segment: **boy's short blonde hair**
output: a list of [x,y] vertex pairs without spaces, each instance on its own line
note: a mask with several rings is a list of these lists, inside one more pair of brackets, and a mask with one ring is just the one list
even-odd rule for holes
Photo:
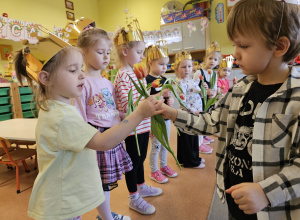
[[[257,32],[261,35],[265,42],[267,48],[272,49],[276,44],[276,40],[283,36],[287,37],[290,41],[290,46],[283,58],[283,62],[287,63],[294,59],[300,52],[300,6],[293,4],[284,3],[279,1],[271,0],[241,0],[235,4],[229,14],[227,22],[227,34],[232,41],[237,33],[242,35],[254,37]],[[283,11],[282,24],[281,22],[282,10]],[[281,28],[279,33],[280,23],[281,24]],[[285,8],[283,9],[283,3]]]

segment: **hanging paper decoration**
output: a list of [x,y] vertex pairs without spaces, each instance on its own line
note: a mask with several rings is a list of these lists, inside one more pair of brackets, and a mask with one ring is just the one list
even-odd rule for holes
[[55,35],[61,38],[62,38],[63,34],[63,28],[58,27],[54,27],[53,32]]
[[208,20],[207,17],[202,17],[200,20],[202,28],[201,29],[203,35],[204,33],[205,28],[207,28],[209,23],[208,24]]
[[38,41],[35,37],[31,37],[30,34],[34,32],[38,34],[38,36],[41,36],[41,30],[40,30],[36,27],[34,23],[25,22],[25,38],[23,39],[27,39],[31,44],[34,44],[38,42]]
[[196,27],[194,23],[190,22],[189,21],[187,25],[189,32],[189,37],[191,37],[192,32],[195,31],[196,31]]
[[7,39],[7,24],[8,26],[7,20],[9,20],[5,17],[0,17],[0,33],[1,39]]
[[218,23],[223,23],[224,21],[224,5],[223,3],[219,3],[215,9],[215,13],[216,19]]
[[12,40],[15,41],[21,41],[25,39],[25,32],[24,23],[26,22],[12,19],[8,19],[8,24],[7,37]]

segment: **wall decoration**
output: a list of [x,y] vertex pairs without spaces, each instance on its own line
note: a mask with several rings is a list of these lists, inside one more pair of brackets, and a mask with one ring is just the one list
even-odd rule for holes
[[215,17],[218,23],[223,23],[224,21],[224,4],[222,3],[220,3],[216,6],[215,11]]
[[229,11],[235,4],[236,3],[240,0],[227,0],[227,10]]
[[13,54],[11,54],[13,50],[13,49],[11,45],[0,45],[0,49],[1,57],[2,60],[8,60],[8,57],[11,55]]
[[8,39],[7,34],[7,27],[8,23],[7,20],[9,20],[5,17],[0,17],[0,35],[1,39]]
[[191,37],[192,32],[195,31],[196,31],[196,27],[194,23],[190,22],[189,21],[187,25],[189,32],[189,37]]
[[73,2],[66,0],[65,1],[65,7],[70,10],[74,10],[74,6]]
[[202,17],[200,20],[202,28],[201,29],[203,35],[205,31],[205,28],[207,28],[209,23],[208,22],[208,18],[206,17]]
[[16,41],[21,41],[25,39],[25,23],[26,22],[13,19],[8,19],[7,36],[10,39]]
[[67,20],[68,19],[74,21],[75,21],[75,16],[73,12],[66,11]]

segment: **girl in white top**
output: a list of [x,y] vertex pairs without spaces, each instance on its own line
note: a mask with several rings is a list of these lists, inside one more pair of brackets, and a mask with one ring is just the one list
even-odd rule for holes
[[[27,47],[18,53],[15,59],[15,65],[18,78],[26,77],[30,84],[33,78],[38,83],[36,95],[40,110],[36,130],[36,141],[39,169],[39,173],[34,184],[29,204],[28,215],[35,219],[52,220],[81,219],[81,215],[95,208],[101,213],[100,207],[105,199],[102,188],[95,150],[105,151],[114,147],[119,143],[145,118],[157,113],[155,109],[161,104],[152,97],[141,103],[133,113],[119,124],[102,133],[84,121],[74,106],[71,105],[71,98],[80,97],[85,81],[85,77],[81,69],[83,65],[83,58],[79,50],[64,42],[51,33],[47,32],[51,38],[45,38],[33,47]],[[54,49],[56,53],[51,53]],[[45,61],[43,64],[40,60]]]
[[[142,214],[151,214],[155,212],[155,208],[143,199],[142,197],[155,196],[160,195],[163,191],[159,188],[152,187],[145,184],[144,171],[144,162],[147,154],[150,126],[150,118],[146,118],[138,125],[136,129],[140,152],[138,156],[137,146],[134,132],[131,133],[125,140],[126,149],[133,163],[133,169],[125,174],[125,177],[130,199],[129,204],[130,208]],[[134,72],[133,69],[134,64],[140,63],[144,57],[143,55],[145,48],[145,43],[140,39],[129,41],[128,33],[124,29],[119,30],[114,38],[114,44],[116,48],[120,65],[119,69],[114,82],[116,97],[121,107],[121,111],[127,112],[128,100],[128,93],[132,88],[133,94],[133,104],[139,99],[139,93],[130,79],[129,76],[139,85],[137,77]],[[143,78],[142,80],[146,87],[146,82]]]

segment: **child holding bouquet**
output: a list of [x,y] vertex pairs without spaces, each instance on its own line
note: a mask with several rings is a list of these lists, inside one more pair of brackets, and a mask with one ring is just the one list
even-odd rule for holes
[[[212,43],[207,50],[206,53],[205,57],[200,69],[194,73],[193,79],[199,82],[200,87],[203,81],[203,85],[207,90],[207,98],[210,99],[216,97],[217,93],[217,76],[216,72],[213,71],[213,67],[214,68],[218,65],[222,58],[220,46],[217,42],[212,42]],[[204,135],[204,143],[208,144],[209,143],[214,141],[215,140]],[[203,78],[203,80],[199,80],[200,74]]]
[[[116,97],[120,104],[122,112],[127,112],[128,108],[128,94],[131,88],[133,92],[133,104],[139,99],[139,93],[136,89],[129,76],[138,84],[138,79],[141,79],[146,84],[145,78],[147,73],[146,70],[140,71],[137,76],[133,70],[134,64],[140,63],[144,58],[143,54],[145,49],[145,44],[141,32],[137,26],[138,25],[136,20],[134,20],[135,30],[130,24],[128,33],[124,28],[120,29],[116,34],[114,38],[114,44],[116,48],[120,66],[114,82]],[[134,210],[142,214],[148,215],[155,213],[155,207],[151,205],[143,199],[143,197],[156,196],[162,194],[162,190],[159,188],[149,186],[145,184],[144,173],[144,161],[147,154],[150,126],[150,118],[145,118],[136,128],[137,136],[140,152],[140,156],[138,153],[135,135],[133,131],[125,140],[126,150],[131,158],[133,165],[133,169],[130,171],[125,173],[126,182],[129,193],[129,207]]]
[[[167,69],[167,65],[169,62],[167,47],[165,41],[159,41],[156,45],[152,45],[148,47],[147,52],[147,56],[146,60],[147,68],[149,73],[146,78],[147,84],[152,83],[152,86],[150,90],[150,95],[156,94],[161,92],[162,86],[165,82],[166,78],[162,76]],[[165,183],[169,180],[164,175],[171,177],[176,177],[177,173],[170,168],[167,164],[167,156],[168,152],[166,148],[159,141],[154,135],[150,133],[151,147],[150,155],[149,159],[150,167],[151,171],[150,178],[151,179],[159,183]],[[174,102],[170,89],[166,89],[162,92],[162,96],[165,100],[165,104],[172,106]],[[165,122],[167,130],[168,138],[170,135],[170,128],[171,124],[169,119],[166,119]],[[159,155],[160,169],[159,171],[158,167],[158,163],[157,161]]]

